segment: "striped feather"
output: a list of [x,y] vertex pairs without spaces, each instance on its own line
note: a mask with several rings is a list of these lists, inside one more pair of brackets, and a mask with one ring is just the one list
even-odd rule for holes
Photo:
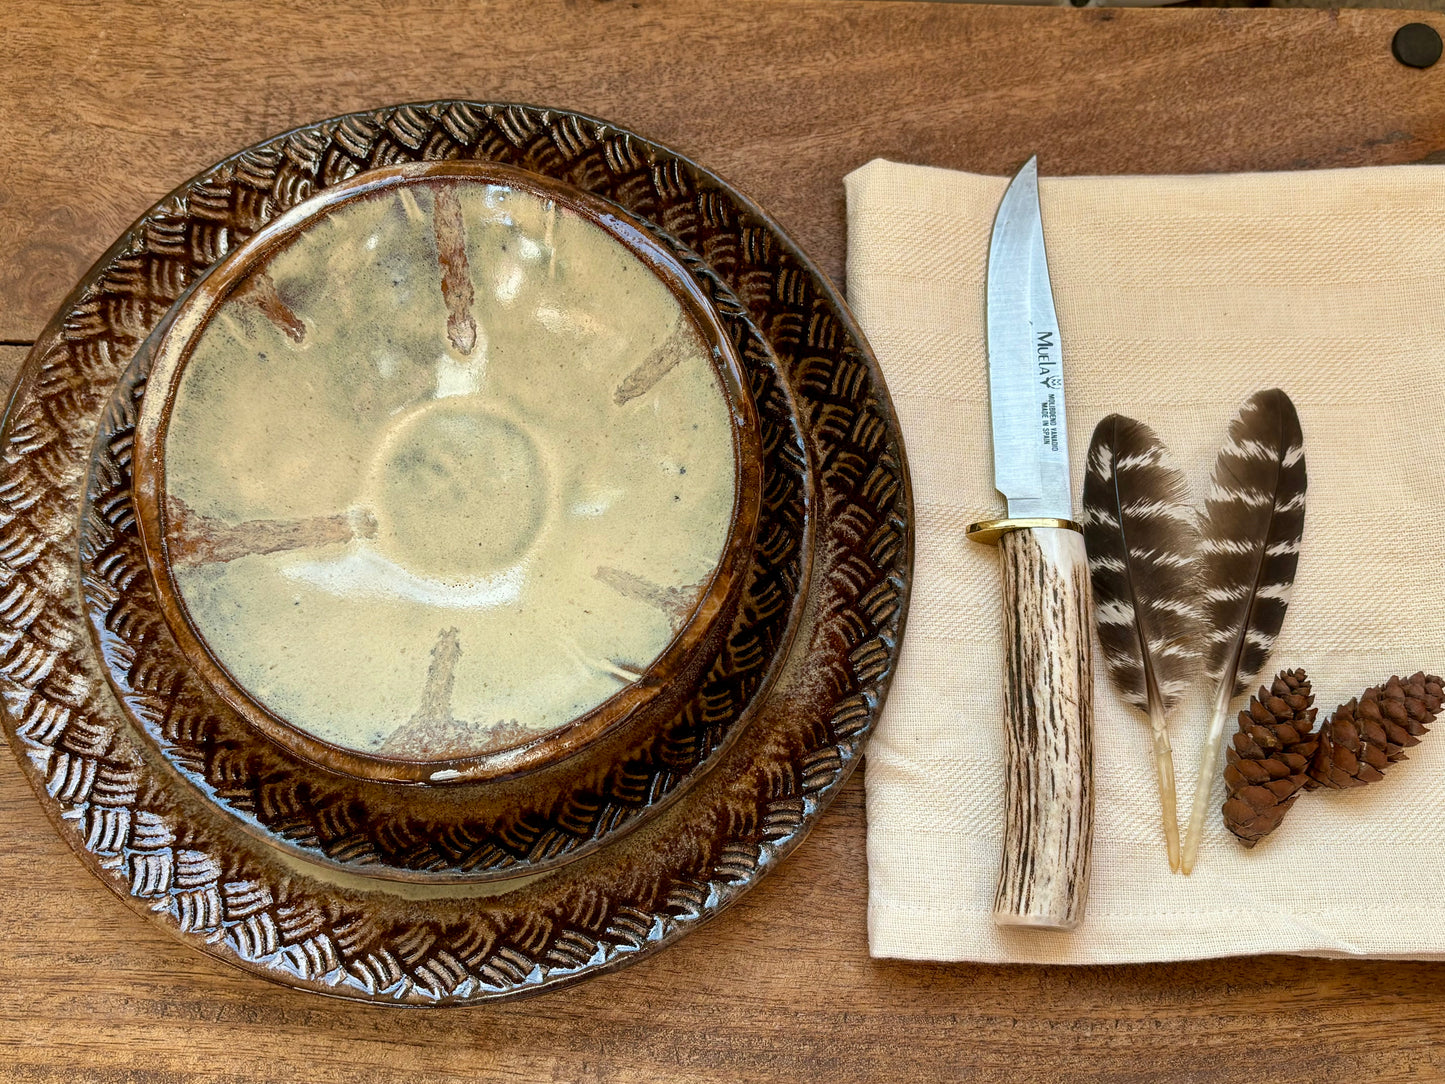
[[1112,679],[1122,698],[1142,712],[1165,714],[1173,709],[1190,684],[1198,667],[1197,631],[1200,618],[1193,597],[1198,532],[1184,477],[1155,433],[1143,423],[1115,414],[1100,421],[1090,444],[1083,490],[1083,522],[1096,610],[1096,630]]
[[1166,720],[1197,672],[1199,614],[1193,600],[1198,532],[1185,481],[1156,434],[1145,424],[1116,414],[1104,418],[1095,429],[1089,449],[1083,492],[1083,524],[1093,590],[1097,635],[1114,685],[1125,700],[1148,716],[1152,731],[1163,826],[1171,869],[1179,867],[1179,849],[1172,754]]
[[1205,670],[1216,691],[1211,724],[1203,750],[1183,862],[1186,874],[1192,868],[1214,779],[1225,724],[1232,700],[1250,687],[1267,660],[1284,620],[1294,579],[1304,522],[1307,481],[1302,431],[1295,407],[1285,391],[1273,389],[1252,395],[1235,418],[1216,463],[1200,527],[1199,590],[1204,621],[1202,643]]

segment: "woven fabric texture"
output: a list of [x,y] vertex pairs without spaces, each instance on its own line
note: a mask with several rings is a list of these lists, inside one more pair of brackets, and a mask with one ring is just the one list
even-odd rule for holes
[[[985,332],[985,273],[991,223],[1008,179],[874,161],[848,176],[848,298],[880,359],[903,426],[917,508],[917,552],[911,611],[899,672],[866,758],[870,948],[875,957],[1002,962],[1089,963],[1172,960],[1267,952],[1445,959],[1445,740],[1427,740],[1379,786],[1304,798],[1279,830],[1250,852],[1229,837],[1217,811],[1225,796],[1221,772],[1194,875],[1170,874],[1160,827],[1146,721],[1120,700],[1096,657],[1096,822],[1088,916],[1074,933],[996,929],[990,913],[1002,835],[1003,757],[1000,584],[996,553],[965,541],[967,523],[1003,512],[992,482]],[[1169,445],[1201,504],[1214,458],[1235,409],[1256,389],[1281,386],[1295,399],[1304,431],[1309,480],[1307,520],[1292,604],[1262,681],[1284,666],[1308,669],[1323,714],[1389,676],[1445,666],[1445,413],[1445,166],[1413,166],[1280,174],[1169,177],[1043,178],[1041,203],[1066,368],[1069,437],[1076,509],[1089,436],[1100,417],[1115,410],[1149,423]],[[1183,827],[1208,718],[1207,692],[1200,681],[1171,726]]]

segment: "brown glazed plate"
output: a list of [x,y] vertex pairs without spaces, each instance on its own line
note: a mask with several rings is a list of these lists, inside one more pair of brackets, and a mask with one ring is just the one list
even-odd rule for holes
[[204,951],[276,982],[337,996],[399,1004],[456,1004],[542,991],[651,953],[720,911],[799,843],[855,767],[896,665],[909,591],[913,516],[901,436],[876,364],[835,290],[760,210],[714,175],[667,149],[605,122],[554,109],[446,101],[357,113],[288,132],[222,161],[154,206],[95,264],[48,326],[23,368],[0,439],[0,681],[6,733],[52,822],[91,870],[138,911]]
[[644,227],[607,202],[517,169],[476,162],[422,162],[365,172],[307,199],[236,248],[175,305],[143,349],[147,388],[134,432],[134,499],[142,545],[164,618],[190,666],[252,726],[299,757],[357,778],[441,785],[505,778],[549,765],[624,727],[645,727],[671,692],[691,683],[735,613],[759,519],[762,468],[757,416],[735,348],[700,285]]
[[[316,220],[308,200],[215,265],[158,324],[118,383],[98,426],[81,520],[81,573],[87,616],[114,692],[130,719],[176,772],[256,834],[316,861],[401,880],[496,880],[565,863],[634,826],[675,799],[716,760],[786,656],[785,647],[799,624],[809,557],[811,477],[795,404],[779,375],[777,357],[716,277],[696,269],[745,369],[750,400],[756,394],[759,429],[763,440],[761,522],[752,535],[768,541],[752,548],[729,627],[718,612],[695,659],[634,717],[586,746],[587,756],[550,756],[524,769],[474,782],[457,769],[439,786],[397,788],[394,770],[418,769],[426,782],[443,765],[382,763],[379,773],[328,747],[308,757],[306,747],[286,738],[285,721],[257,720],[227,680],[206,679],[218,665],[202,656],[192,667],[176,642],[201,651],[172,584],[170,601],[161,601],[168,570],[138,530],[146,518],[133,493],[131,442],[142,400],[153,408],[167,399],[160,386],[144,397],[157,348],[184,313],[204,324],[196,296],[291,219]],[[420,686],[427,707],[395,730],[470,737],[455,721],[486,713],[453,679],[466,654],[482,639],[482,660],[489,663],[485,625],[461,635],[455,606],[424,608],[423,636],[410,645],[415,658],[435,628],[442,651],[431,648],[425,672],[394,680],[406,715]],[[373,537],[380,526],[371,509],[343,509],[344,500],[328,515],[301,520],[324,530],[277,529],[296,520],[253,520],[209,530],[203,554],[188,537],[181,539],[183,561],[225,568],[225,559],[245,559],[235,543],[242,540],[310,570],[316,540],[337,546],[334,527],[365,520]],[[318,637],[293,576],[279,602],[285,622],[273,622],[253,639],[264,651],[299,640],[303,651],[317,641],[334,655],[368,648],[368,637],[349,635],[360,623],[343,613],[342,636]],[[281,388],[269,396],[260,388],[205,419],[207,438],[232,415],[244,421],[252,415],[252,397],[265,404],[261,420],[288,416],[284,398],[317,379],[293,362],[271,376]],[[648,580],[636,575],[637,553],[621,552],[589,565],[607,568],[603,594]],[[407,354],[429,361],[447,336],[436,318],[419,321]],[[255,445],[238,466],[240,489],[273,472],[265,461],[272,448]],[[259,361],[290,349],[275,343],[241,354],[242,372],[265,384]],[[328,551],[333,563],[366,556],[370,567],[379,562],[362,540],[343,539],[344,547]],[[471,402],[485,411],[496,396],[482,397],[474,392],[441,398],[449,423],[457,412],[447,404]],[[438,407],[428,364],[420,382],[422,418]],[[371,330],[370,341],[390,344],[405,321],[394,318]],[[310,312],[305,340],[324,357],[325,329]],[[405,642],[378,672],[386,680],[405,670]],[[679,498],[671,460],[664,462],[664,509]],[[395,599],[372,623],[390,635],[395,622]],[[637,602],[672,601],[678,592],[649,587]],[[213,442],[226,449],[248,444],[246,429]],[[445,584],[429,583],[422,601],[448,601]],[[436,300],[438,272],[433,260],[420,276]],[[369,188],[396,169],[360,174],[355,183]],[[302,473],[316,470],[317,449],[303,446]],[[445,521],[449,505],[431,500],[429,522]],[[501,755],[529,754],[548,741],[545,736]],[[348,396],[346,415],[366,418],[365,405]],[[314,424],[308,406],[291,426],[306,431]],[[493,618],[503,600],[490,598],[480,617]],[[738,484],[737,504],[751,515],[746,488]],[[229,320],[236,327],[263,314],[241,312]],[[399,414],[390,403],[381,416],[390,428]],[[585,501],[588,520],[602,512],[596,499]],[[341,350],[345,362],[376,349]],[[548,352],[571,364],[577,355],[570,350]],[[445,165],[448,172],[476,170],[461,162]],[[585,553],[586,532],[568,537]],[[652,407],[627,395],[626,409]],[[493,339],[507,326],[488,318]],[[476,260],[480,272],[503,261]],[[570,743],[577,728],[568,728],[557,737]],[[441,372],[454,373],[450,358],[443,357]],[[604,493],[615,491],[610,475],[602,481]],[[619,585],[618,567],[634,570]],[[359,245],[364,251],[374,233],[365,232]],[[355,184],[327,189],[345,195]],[[571,439],[576,430],[565,426],[560,438]],[[277,443],[297,439],[283,429]],[[325,680],[325,657],[314,669]],[[332,240],[323,252],[346,247]],[[312,497],[283,490],[288,499]],[[395,312],[384,302],[367,307]],[[453,534],[470,542],[465,528]],[[158,518],[154,496],[149,516]],[[484,500],[478,514],[491,514]]]

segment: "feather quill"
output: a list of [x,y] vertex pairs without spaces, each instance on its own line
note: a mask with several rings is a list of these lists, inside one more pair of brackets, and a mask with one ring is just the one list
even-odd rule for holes
[[1205,671],[1215,690],[1210,726],[1202,752],[1181,867],[1187,875],[1193,868],[1218,767],[1219,752],[1231,702],[1251,685],[1267,660],[1284,619],[1295,574],[1305,515],[1306,473],[1302,432],[1294,404],[1282,390],[1273,389],[1252,395],[1231,424],[1226,442],[1218,455],[1200,528],[1201,544],[1198,587],[1203,617],[1202,649]]
[[1198,667],[1199,612],[1193,603],[1198,530],[1183,474],[1172,462],[1158,435],[1141,422],[1115,414],[1101,420],[1094,432],[1089,449],[1083,491],[1083,526],[1092,582],[1096,630],[1112,681],[1124,700],[1145,714],[1150,722],[1162,820],[1171,871],[1179,868],[1180,852],[1172,752],[1166,720],[1191,682]]

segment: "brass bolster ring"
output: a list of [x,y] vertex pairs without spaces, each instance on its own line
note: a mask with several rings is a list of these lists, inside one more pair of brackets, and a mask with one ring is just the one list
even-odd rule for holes
[[970,524],[966,530],[966,537],[975,542],[994,546],[1002,535],[1017,530],[1035,528],[1053,528],[1073,530],[1082,533],[1082,527],[1077,523],[1068,519],[1048,518],[1003,518]]

